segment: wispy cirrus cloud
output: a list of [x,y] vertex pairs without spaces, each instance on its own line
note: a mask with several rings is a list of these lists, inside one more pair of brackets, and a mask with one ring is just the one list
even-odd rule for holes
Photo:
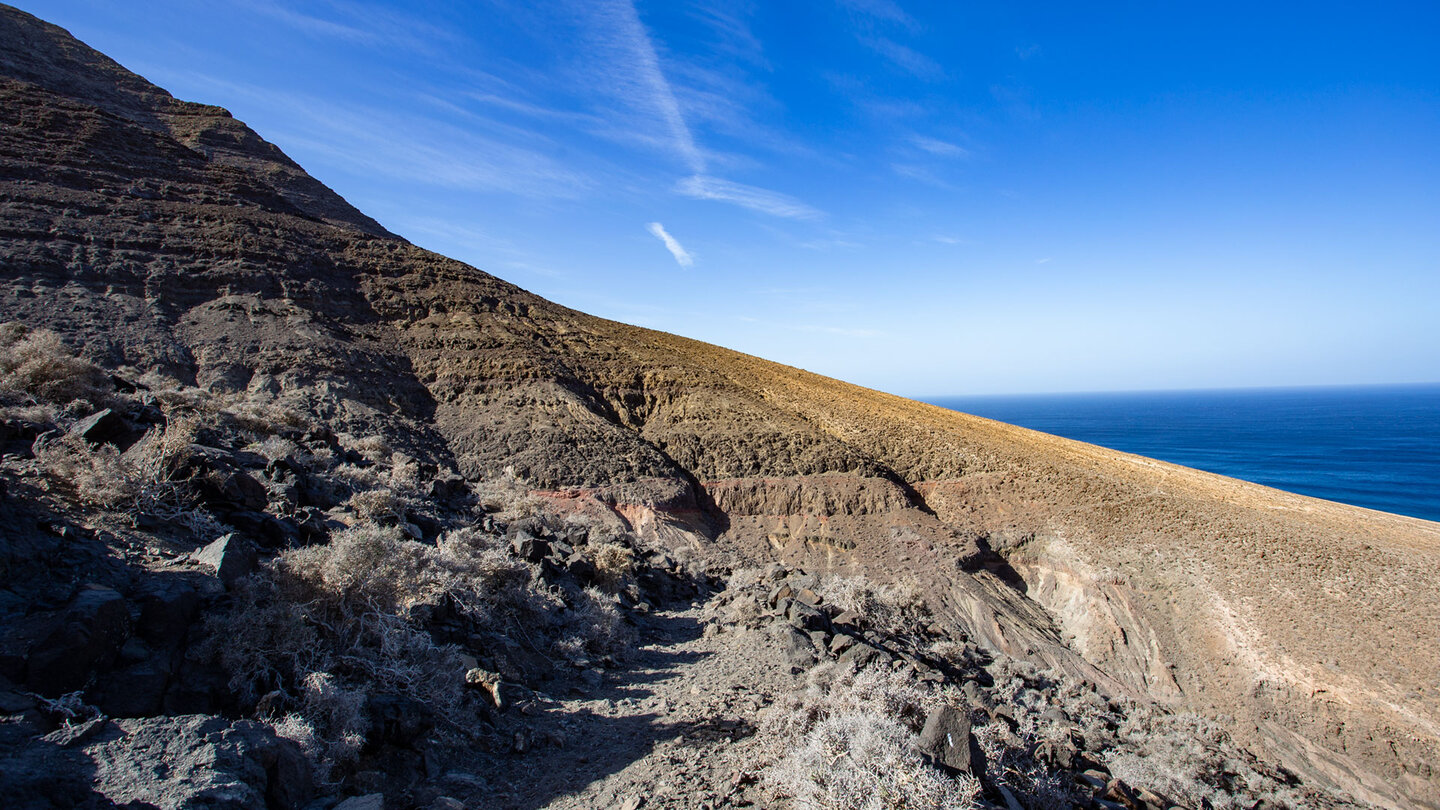
[[646,226],[648,231],[663,243],[666,248],[681,267],[688,268],[694,265],[693,256],[668,232],[660,222],[651,222]]
[[[680,104],[680,95],[667,79],[657,48],[631,0],[610,0],[587,8],[592,30],[589,35],[600,56],[602,78],[608,93],[636,115],[638,121],[615,129],[642,143],[661,145],[682,162],[690,174],[675,185],[676,192],[695,199],[724,202],[767,215],[793,219],[816,219],[822,215],[817,209],[783,193],[718,178],[710,173],[710,156],[700,146]],[[706,99],[705,112],[722,123],[739,122],[744,117],[721,100],[723,96],[734,97],[734,93],[691,93],[691,100]]]
[[693,198],[727,202],[761,213],[783,218],[802,220],[813,220],[823,218],[823,213],[811,206],[787,195],[765,189],[702,175],[695,175],[679,181],[676,188],[680,193]]
[[665,137],[656,141],[666,145],[691,173],[705,172],[706,162],[682,113],[674,92],[665,76],[652,40],[631,0],[608,0],[587,6],[589,17],[589,36],[599,58],[596,64],[603,73],[600,77],[610,94],[648,124],[660,128]]
[[928,167],[909,163],[896,162],[890,165],[891,170],[899,176],[944,189],[953,190],[955,186],[942,178],[934,171]]
[[[435,119],[395,114],[379,108],[333,104],[314,97],[188,73],[183,78],[190,85],[214,88],[223,97],[246,100],[284,122],[265,128],[269,138],[293,155],[303,151],[306,164],[317,158],[351,173],[380,175],[424,185],[481,192],[505,192],[538,199],[574,198],[593,184],[587,175],[569,168],[542,151],[484,135]],[[542,139],[533,133],[528,136],[533,143]],[[163,70],[155,78],[166,81]]]
[[897,24],[912,31],[918,30],[919,24],[894,0],[839,0],[840,4],[854,12],[867,16],[876,20]]
[[897,67],[918,78],[928,81],[935,81],[945,78],[946,73],[942,66],[933,59],[911,48],[886,37],[876,37],[862,36],[860,42],[883,57]]
[[916,135],[911,138],[913,144],[920,149],[930,154],[941,157],[965,158],[970,155],[970,151],[956,144],[927,136]]
[[418,53],[434,53],[441,44],[457,44],[463,39],[449,29],[413,15],[400,13],[348,0],[332,0],[329,5],[334,13],[332,17],[302,12],[270,0],[249,0],[241,5],[248,10],[266,16],[309,36],[337,39],[360,45],[394,47]]

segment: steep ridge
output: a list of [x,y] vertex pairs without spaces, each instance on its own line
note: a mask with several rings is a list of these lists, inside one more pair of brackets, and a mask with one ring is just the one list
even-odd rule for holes
[[56,329],[97,361],[157,370],[220,392],[238,392],[380,435],[426,462],[476,480],[511,475],[555,502],[618,513],[636,530],[702,554],[916,580],[954,623],[1000,649],[1123,690],[1227,716],[1235,736],[1301,774],[1385,806],[1440,807],[1440,683],[1439,525],[1297,496],[926,406],[683,338],[598,319],[555,305],[466,265],[420,250],[385,232],[220,108],[181,102],[46,23],[3,7],[0,29],[0,318]]

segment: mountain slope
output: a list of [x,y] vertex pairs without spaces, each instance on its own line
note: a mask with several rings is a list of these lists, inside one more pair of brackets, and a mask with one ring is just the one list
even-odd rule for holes
[[1440,807],[1440,683],[1439,525],[1310,499],[926,406],[686,339],[599,319],[553,304],[466,265],[420,250],[383,230],[221,109],[179,101],[48,24],[4,7],[0,24],[0,318],[50,327],[107,364],[159,370],[203,387],[326,417],[361,434],[378,433],[424,461],[477,480],[509,474],[562,507],[614,511],[639,531],[705,555],[752,563],[775,559],[820,570],[863,571],[878,579],[915,578],[953,622],[994,646],[1126,691],[1231,717],[1236,738],[1279,758],[1297,772],[1383,805]]

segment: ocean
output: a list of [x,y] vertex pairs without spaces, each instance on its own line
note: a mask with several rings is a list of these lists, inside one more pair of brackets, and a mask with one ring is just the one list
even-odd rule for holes
[[926,398],[932,404],[1122,451],[1146,456],[1306,495],[1440,522],[1440,384],[1419,385],[995,396]]

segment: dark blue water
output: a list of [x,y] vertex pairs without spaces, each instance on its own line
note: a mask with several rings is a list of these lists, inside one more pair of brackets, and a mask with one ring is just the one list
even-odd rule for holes
[[1432,520],[1440,521],[1440,384],[1425,385],[970,397],[933,398],[925,400],[937,405],[1131,453],[1138,454],[1315,497]]

